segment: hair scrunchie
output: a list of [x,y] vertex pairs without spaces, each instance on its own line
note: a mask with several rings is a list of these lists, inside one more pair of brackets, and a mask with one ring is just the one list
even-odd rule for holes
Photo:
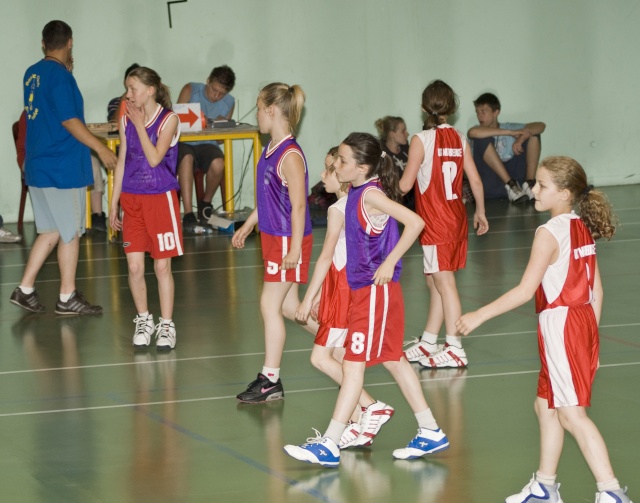
[[583,191],[582,194],[583,197],[586,197],[589,193],[590,191],[594,189],[594,186],[592,185],[587,185]]

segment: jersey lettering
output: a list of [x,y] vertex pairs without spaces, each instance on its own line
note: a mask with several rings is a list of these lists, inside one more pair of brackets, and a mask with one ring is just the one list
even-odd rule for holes
[[[442,164],[442,169],[446,200],[454,200],[458,199],[458,195],[453,192],[453,182],[457,174],[457,170],[458,168],[456,163],[451,161],[444,161]],[[447,150],[453,150],[451,149],[444,149]]]

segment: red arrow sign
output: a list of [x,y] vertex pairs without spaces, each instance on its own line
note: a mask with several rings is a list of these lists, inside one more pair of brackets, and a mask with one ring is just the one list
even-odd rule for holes
[[179,118],[180,122],[185,123],[189,125],[189,127],[193,126],[200,118],[193,110],[189,108],[187,113],[179,114],[177,114]]

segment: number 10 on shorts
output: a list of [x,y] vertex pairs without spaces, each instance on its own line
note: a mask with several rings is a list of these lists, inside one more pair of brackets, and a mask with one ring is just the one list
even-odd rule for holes
[[176,246],[174,233],[168,232],[163,234],[161,233],[157,234],[159,248],[161,252],[167,251],[175,249]]

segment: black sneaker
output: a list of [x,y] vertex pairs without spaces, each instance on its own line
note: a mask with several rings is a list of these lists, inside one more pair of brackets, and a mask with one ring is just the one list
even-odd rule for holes
[[106,220],[106,216],[104,212],[100,213],[93,213],[91,216],[92,229],[101,232],[107,232]]
[[198,219],[201,225],[208,225],[209,218],[213,215],[213,207],[211,202],[198,201]]
[[55,313],[61,315],[98,315],[103,313],[103,310],[101,306],[93,305],[88,302],[79,291],[75,290],[71,295],[67,302],[62,302],[60,299],[56,302]]
[[268,378],[261,373],[259,373],[254,381],[250,383],[245,391],[237,395],[237,399],[245,403],[260,403],[270,401],[284,399],[284,390],[280,379],[275,383],[271,382]]
[[213,232],[213,228],[208,225],[200,225],[194,213],[190,212],[191,213],[186,213],[183,217],[183,233],[189,235],[197,235],[210,234]]
[[35,290],[32,293],[28,294],[23,293],[21,289],[18,286],[12,293],[10,298],[10,302],[18,306],[31,312],[38,313],[43,313],[45,310],[45,306],[41,304],[38,294]]

